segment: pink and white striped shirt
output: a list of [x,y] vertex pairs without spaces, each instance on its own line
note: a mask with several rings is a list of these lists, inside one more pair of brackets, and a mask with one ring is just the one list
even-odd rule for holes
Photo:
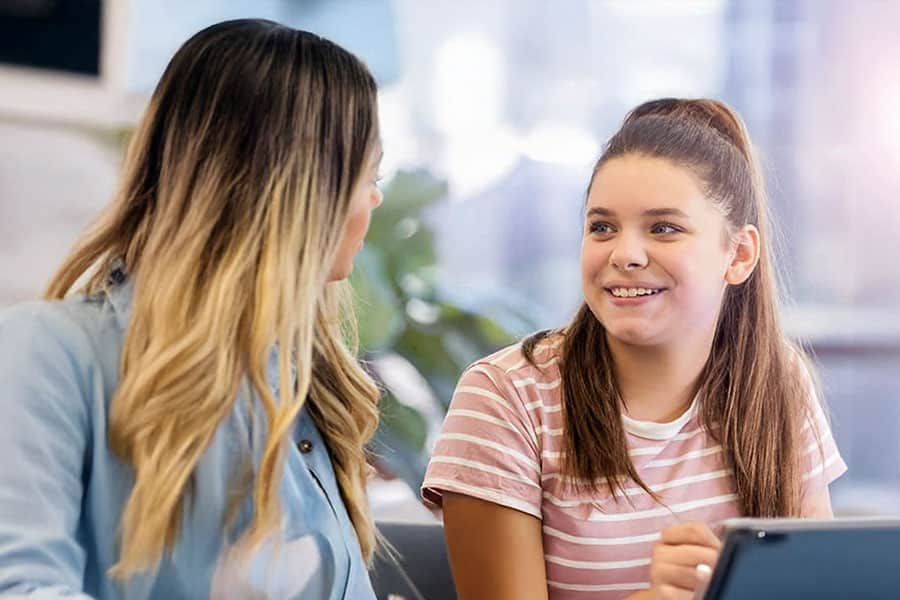
[[[732,473],[725,463],[721,448],[698,422],[697,398],[685,414],[672,423],[648,423],[623,417],[630,454],[640,477],[662,498],[663,506],[634,484],[626,489],[631,503],[603,491],[576,497],[564,491],[560,471],[562,436],[560,373],[558,367],[560,338],[542,339],[534,353],[540,370],[526,362],[517,344],[471,365],[459,381],[421,490],[427,504],[440,506],[443,491],[465,494],[524,512],[542,520],[546,572],[550,600],[620,598],[649,587],[650,552],[662,529],[681,522],[696,521],[711,523],[740,515]],[[809,423],[804,429],[805,449],[804,499],[813,497],[846,470],[819,402],[815,401],[815,422],[821,436],[822,453]]]

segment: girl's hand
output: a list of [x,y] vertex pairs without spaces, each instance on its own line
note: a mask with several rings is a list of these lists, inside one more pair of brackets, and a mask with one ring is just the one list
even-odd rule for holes
[[674,526],[663,530],[660,540],[653,549],[650,571],[651,582],[650,597],[656,600],[692,600],[695,591],[702,583],[706,583],[717,560],[722,543],[705,523],[687,523]]

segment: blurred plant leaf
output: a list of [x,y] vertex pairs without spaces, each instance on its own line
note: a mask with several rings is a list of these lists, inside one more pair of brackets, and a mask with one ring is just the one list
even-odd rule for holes
[[421,414],[410,407],[398,401],[392,392],[388,392],[383,394],[379,401],[379,409],[381,422],[386,428],[390,429],[397,439],[402,440],[404,444],[418,452],[424,449],[427,436],[427,424]]
[[[516,340],[516,336],[534,327],[522,306],[497,298],[486,301],[454,294],[440,286],[435,279],[437,257],[434,247],[434,235],[427,221],[427,209],[446,197],[447,185],[424,170],[400,172],[384,188],[385,201],[373,214],[365,246],[358,259],[352,280],[357,291],[362,349],[371,363],[384,354],[398,355],[410,363],[427,384],[429,401],[438,403],[446,410],[460,374],[472,362]],[[388,382],[403,381],[402,373],[382,373],[379,378],[386,391],[380,403],[382,419],[371,446],[380,464],[418,490],[428,458],[428,441],[440,425],[441,411],[418,411],[414,406],[431,406],[400,398],[398,389]],[[381,369],[391,367],[386,360]]]
[[382,350],[390,347],[403,330],[404,326],[401,301],[392,284],[379,252],[365,245],[357,255],[351,279],[356,299],[356,309],[359,315],[359,332],[360,346],[368,351]]

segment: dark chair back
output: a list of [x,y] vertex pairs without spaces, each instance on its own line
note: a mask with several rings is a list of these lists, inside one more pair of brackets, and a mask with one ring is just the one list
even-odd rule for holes
[[372,581],[378,600],[456,600],[456,593],[450,569],[442,524],[380,522],[376,524],[379,531],[396,551],[396,561],[380,552],[376,555],[372,572]]

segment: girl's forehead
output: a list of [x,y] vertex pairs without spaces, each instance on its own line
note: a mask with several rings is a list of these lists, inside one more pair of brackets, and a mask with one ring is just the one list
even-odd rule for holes
[[702,184],[690,170],[672,165],[662,161],[635,163],[620,162],[616,159],[602,166],[595,175],[588,198],[587,207],[601,209],[623,214],[635,213],[640,214],[655,210],[677,210],[687,214],[711,204],[703,191]]
[[664,159],[636,156],[627,156],[611,160],[599,168],[595,174],[585,208],[585,218],[607,218],[621,220],[634,219],[644,221],[653,219],[691,221],[696,225],[717,229],[724,225],[725,216],[721,207],[706,195],[704,182],[689,168],[676,165]]
[[684,193],[691,194],[702,193],[703,183],[693,170],[685,166],[677,165],[666,159],[636,155],[630,155],[610,160],[597,169],[592,182],[592,192],[595,187],[604,192],[621,192],[629,190],[638,190],[644,193],[656,193],[670,195],[674,193]]

